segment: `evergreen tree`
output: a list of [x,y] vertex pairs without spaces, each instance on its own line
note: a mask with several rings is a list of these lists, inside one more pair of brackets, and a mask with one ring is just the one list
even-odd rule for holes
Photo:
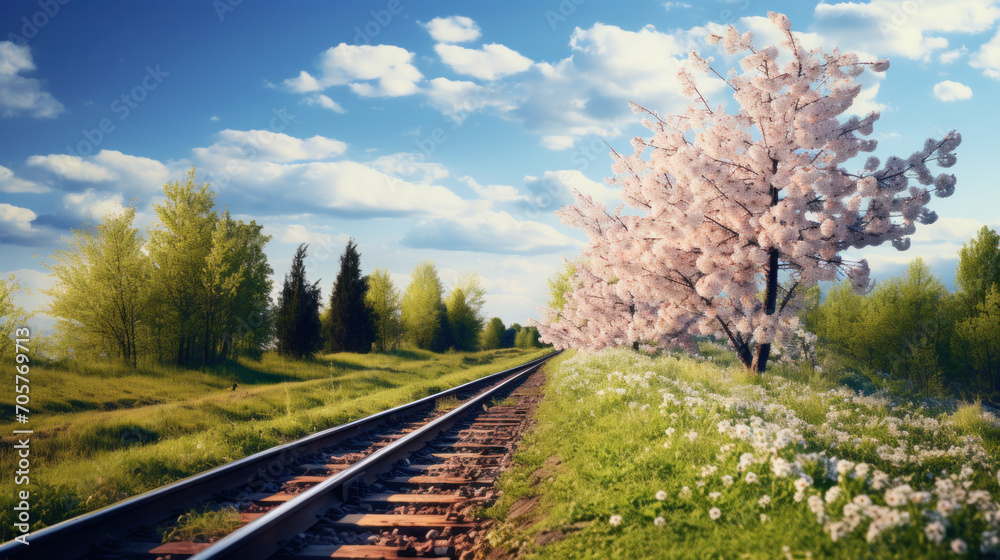
[[366,353],[370,351],[375,335],[370,311],[365,301],[367,289],[367,278],[361,276],[360,257],[356,243],[350,239],[340,260],[341,267],[336,279],[331,293],[324,326],[327,349],[334,352],[349,352]]
[[450,346],[449,333],[440,331],[448,331],[446,311],[442,302],[442,287],[434,264],[428,260],[417,265],[411,274],[411,280],[404,293],[401,310],[402,320],[407,336],[420,349],[439,349],[443,346],[445,350]]
[[307,244],[300,244],[294,256],[290,272],[285,277],[283,287],[278,300],[275,319],[278,349],[279,353],[301,358],[320,349],[322,342],[319,310],[321,298],[321,291],[318,280],[310,285],[306,278],[304,260],[307,254]]
[[371,312],[375,335],[375,349],[379,352],[384,352],[395,347],[398,343],[403,331],[400,310],[400,295],[391,278],[387,269],[378,269],[368,277],[368,288],[366,293],[365,300]]
[[505,329],[503,322],[499,317],[492,317],[482,334],[480,345],[481,350],[489,350],[501,348],[502,339]]

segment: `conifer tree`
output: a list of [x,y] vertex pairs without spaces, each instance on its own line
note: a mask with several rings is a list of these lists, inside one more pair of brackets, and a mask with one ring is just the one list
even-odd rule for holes
[[322,344],[320,314],[321,291],[318,280],[310,285],[306,278],[304,259],[307,255],[307,244],[301,244],[294,255],[290,272],[285,276],[282,290],[277,303],[275,320],[278,349],[279,353],[299,358],[309,355],[320,349]]
[[366,304],[367,278],[361,276],[360,257],[355,241],[350,239],[340,260],[340,268],[331,293],[324,327],[327,349],[333,352],[350,352],[365,353],[370,352],[375,337],[370,310]]

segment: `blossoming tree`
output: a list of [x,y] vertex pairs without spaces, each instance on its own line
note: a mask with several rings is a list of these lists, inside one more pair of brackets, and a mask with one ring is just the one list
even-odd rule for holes
[[[858,292],[870,289],[868,261],[844,259],[841,252],[891,242],[898,250],[907,250],[916,223],[931,224],[937,216],[925,207],[933,194],[944,198],[954,192],[955,175],[932,175],[928,163],[950,168],[961,138],[955,131],[927,143],[907,159],[868,157],[861,171],[849,171],[843,165],[860,153],[875,151],[877,142],[868,138],[879,113],[842,118],[862,89],[856,80],[867,68],[879,73],[888,69],[889,61],[863,62],[853,53],[806,51],[791,31],[787,16],[771,12],[768,17],[784,37],[778,45],[755,49],[751,32],[741,34],[730,26],[724,36],[711,35],[708,42],[722,41],[727,54],[746,53],[740,62],[743,72],[724,77],[696,52],[690,55],[691,68],[712,79],[723,79],[739,107],[735,114],[709,104],[688,69],[679,72],[684,94],[692,100],[684,114],[664,117],[632,103],[653,135],[650,139],[634,138],[631,156],[612,151],[614,177],[609,183],[621,185],[623,200],[638,211],[624,215],[621,208],[611,213],[588,197],[577,194],[577,203],[559,211],[564,223],[584,230],[590,240],[582,258],[587,264],[555,320],[540,326],[544,340],[560,347],[592,348],[619,343],[610,337],[624,329],[608,322],[622,319],[621,305],[601,309],[600,300],[611,289],[617,297],[654,316],[646,338],[675,337],[689,331],[726,337],[746,368],[763,373],[778,333],[796,326],[801,292],[820,281],[847,278]],[[587,323],[568,329],[564,317]]]

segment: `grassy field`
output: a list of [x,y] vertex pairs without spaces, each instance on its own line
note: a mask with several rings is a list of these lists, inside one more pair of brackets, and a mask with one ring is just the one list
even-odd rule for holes
[[[505,349],[468,354],[462,353],[441,354],[407,349],[391,355],[334,354],[299,362],[268,354],[261,362],[242,361],[201,371],[155,366],[136,370],[110,365],[33,365],[31,376],[31,480],[32,530],[83,513],[315,431],[338,425],[522,363],[550,350]],[[0,541],[12,538],[15,458],[12,437],[4,434],[0,462]],[[4,410],[0,433],[9,434],[26,426],[10,423],[14,411]]]
[[716,360],[666,356],[653,359],[625,350],[560,356],[550,364],[545,399],[538,410],[538,423],[523,443],[514,468],[500,479],[504,495],[486,514],[501,521],[489,537],[494,546],[531,558],[818,558],[900,558],[997,557],[1000,516],[997,505],[1000,423],[977,404],[921,401],[879,393],[859,393],[818,376],[777,369],[760,379],[741,372],[721,348],[705,348]]

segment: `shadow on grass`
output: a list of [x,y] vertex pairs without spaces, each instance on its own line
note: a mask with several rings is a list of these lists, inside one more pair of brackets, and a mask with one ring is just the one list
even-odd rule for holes
[[410,361],[427,361],[432,357],[427,354],[406,349],[397,349],[387,353],[388,355],[398,357]]
[[228,361],[212,367],[211,370],[220,377],[227,377],[240,384],[249,385],[274,384],[290,380],[290,378],[298,379],[297,377],[284,374],[268,372],[237,362]]

